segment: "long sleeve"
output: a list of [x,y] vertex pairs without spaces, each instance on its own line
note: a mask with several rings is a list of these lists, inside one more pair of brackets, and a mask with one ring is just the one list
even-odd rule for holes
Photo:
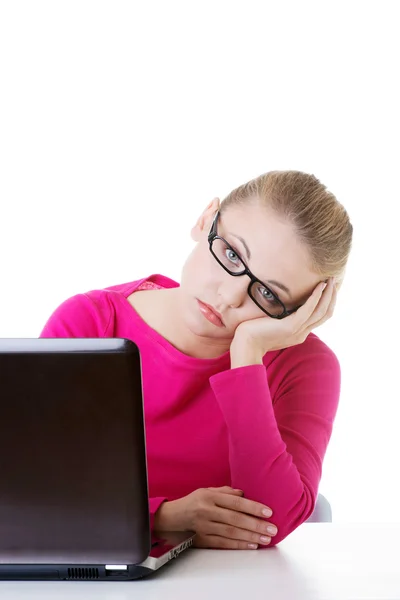
[[340,394],[340,366],[333,352],[316,337],[301,349],[295,347],[284,350],[276,360],[281,362],[280,374],[275,377],[277,381],[272,399],[266,366],[262,365],[252,365],[224,371],[210,378],[210,383],[226,423],[229,442],[229,458],[232,486],[243,490],[247,498],[264,503],[274,511],[270,520],[278,527],[278,534],[272,539],[271,546],[280,542],[310,516],[314,508],[322,471],[322,463],[331,434]]
[[153,498],[149,498],[149,502],[150,522],[150,528],[152,531],[154,527],[154,523],[155,515],[157,511],[163,502],[169,500],[165,497],[151,497]]
[[[49,318],[40,336],[44,338],[81,338],[114,337],[111,325],[111,308],[106,300],[98,299],[93,299],[85,294],[79,294],[68,299],[59,306]],[[150,524],[153,529],[154,517],[159,506],[168,498],[164,497],[149,498]]]

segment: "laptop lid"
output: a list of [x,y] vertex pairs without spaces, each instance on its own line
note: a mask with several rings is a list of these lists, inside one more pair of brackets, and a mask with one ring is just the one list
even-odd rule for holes
[[131,341],[120,339],[1,339],[0,347],[0,565],[85,565],[90,564],[133,565],[143,562],[149,555],[151,546],[150,537],[140,358],[137,346]]

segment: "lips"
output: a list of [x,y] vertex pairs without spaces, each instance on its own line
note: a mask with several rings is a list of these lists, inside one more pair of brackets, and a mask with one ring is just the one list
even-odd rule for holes
[[223,320],[221,314],[217,311],[211,306],[206,303],[201,301],[202,303],[203,304],[211,311],[223,322]]
[[200,311],[206,319],[218,327],[225,327],[224,323],[220,314],[211,306],[197,299]]

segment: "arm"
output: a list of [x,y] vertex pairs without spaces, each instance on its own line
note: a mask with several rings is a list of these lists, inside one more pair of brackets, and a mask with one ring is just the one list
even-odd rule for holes
[[[68,299],[60,305],[50,317],[45,326],[40,336],[43,338],[83,338],[112,337],[113,333],[112,328],[110,324],[112,320],[111,308],[105,297],[93,298],[86,294],[80,294]],[[149,498],[150,522],[150,526],[153,528],[155,514],[166,498]]]
[[271,520],[278,528],[278,533],[272,541],[271,545],[277,544],[309,517],[314,508],[322,469],[322,463],[331,434],[338,403],[340,390],[340,367],[336,357],[318,338],[314,337],[302,345],[287,349],[279,354],[269,368],[274,381],[274,393],[272,398],[266,367],[262,364],[248,364],[217,374],[209,379],[228,428],[231,485],[244,491],[246,497],[270,506],[274,512]]

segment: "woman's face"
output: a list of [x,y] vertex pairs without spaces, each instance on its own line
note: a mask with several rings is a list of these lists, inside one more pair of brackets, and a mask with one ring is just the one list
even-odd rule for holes
[[[321,279],[311,268],[308,252],[305,246],[301,244],[291,225],[258,203],[253,202],[244,206],[229,207],[218,219],[217,228],[218,235],[224,238],[236,253],[228,256],[236,260],[235,254],[243,261],[254,275],[274,292],[289,310],[305,302]],[[211,253],[209,249],[208,236],[215,214],[219,207],[219,200],[215,199],[201,216],[192,230],[192,237],[197,244],[185,262],[182,272],[180,290],[181,300],[180,309],[186,325],[196,336],[218,340],[223,344],[232,339],[238,325],[244,321],[262,317],[270,318],[254,303],[247,292],[250,280],[247,275],[234,277],[224,270]],[[223,326],[219,326],[211,322],[205,317],[198,300],[209,305],[221,314]],[[280,289],[279,284],[289,290]]]

